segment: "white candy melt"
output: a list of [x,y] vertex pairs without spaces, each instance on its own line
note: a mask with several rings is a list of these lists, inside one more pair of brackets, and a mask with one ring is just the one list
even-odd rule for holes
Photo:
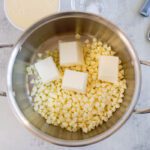
[[35,67],[39,75],[44,83],[49,82],[55,80],[59,78],[59,72],[57,68],[55,63],[54,62],[52,57],[49,57],[45,59],[40,61],[35,64]]
[[104,81],[115,83],[118,81],[118,75],[119,61],[118,57],[114,56],[100,56],[99,59],[99,64],[98,75],[98,79]]
[[80,65],[84,64],[84,60],[83,51],[81,48],[80,43],[75,41],[71,41],[73,42],[59,42],[59,49],[60,65],[63,66],[69,66],[76,65]]
[[65,70],[65,71],[62,83],[62,88],[68,90],[72,90],[78,92],[85,93],[86,91],[87,81],[88,77],[88,73],[86,73],[70,70]]

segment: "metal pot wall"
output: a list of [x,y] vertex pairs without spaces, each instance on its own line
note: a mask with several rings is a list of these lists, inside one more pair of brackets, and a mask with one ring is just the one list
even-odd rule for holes
[[[64,13],[59,13],[48,17],[38,22],[31,27],[25,32],[23,34],[13,48],[13,51],[9,62],[7,76],[7,84],[8,90],[7,92],[9,99],[10,104],[15,114],[24,126],[30,130],[31,132],[44,139],[52,143],[65,146],[79,146],[88,145],[102,140],[106,138],[111,135],[124,124],[133,112],[138,113],[150,113],[150,109],[134,110],[135,106],[140,94],[141,86],[141,72],[140,63],[146,65],[150,66],[150,62],[144,61],[139,60],[133,47],[125,35],[114,25],[112,23],[101,17],[87,13],[77,12],[66,12]],[[57,47],[58,40],[63,39],[69,39],[74,38],[76,33],[81,34],[82,38],[90,38],[94,37],[99,38],[103,41],[111,45],[121,59],[123,63],[125,70],[125,77],[127,81],[127,91],[126,89],[124,100],[120,107],[107,122],[86,134],[81,132],[72,133],[58,127],[51,125],[46,124],[45,120],[36,112],[34,111],[29,99],[27,92],[26,83],[26,66],[33,63],[35,59],[35,55],[38,51],[43,52],[44,50],[38,48],[46,41],[49,40],[50,44],[48,45],[51,47]],[[10,47],[13,45],[1,45],[0,47]],[[0,92],[0,95],[6,96],[6,92]]]

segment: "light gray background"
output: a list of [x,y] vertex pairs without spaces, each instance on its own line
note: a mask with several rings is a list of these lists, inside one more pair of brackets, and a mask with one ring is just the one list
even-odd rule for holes
[[[9,99],[0,97],[0,150],[62,150],[150,150],[150,114],[144,115],[135,115],[134,113],[124,126],[112,136],[105,140],[96,144],[87,147],[77,148],[67,148],[53,145],[46,142],[34,136],[27,131],[18,121],[13,114],[8,103]],[[113,22],[121,28],[126,34],[129,38],[133,44],[137,52],[140,59],[150,60],[150,42],[147,41],[145,37],[146,32],[150,26],[150,18],[145,18],[139,15],[139,10],[144,0],[101,0],[103,7],[101,14]],[[19,37],[22,33],[22,32],[14,28],[7,20],[4,14],[3,5],[3,0],[0,0],[0,43],[15,43]],[[146,107],[150,106],[150,68],[148,67],[142,66],[142,78],[143,80],[141,94],[137,107]],[[11,49],[0,49],[0,90],[6,90],[6,70],[8,61],[11,53]]]

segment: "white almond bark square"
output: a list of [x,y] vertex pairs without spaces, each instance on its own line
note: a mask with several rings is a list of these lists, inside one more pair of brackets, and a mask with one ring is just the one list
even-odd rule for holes
[[99,59],[98,75],[98,77],[99,81],[100,80],[109,82],[114,83],[118,82],[118,78],[119,66],[119,58],[115,56],[100,56]]
[[49,82],[55,80],[57,80],[59,77],[59,72],[56,66],[55,62],[54,62],[52,57],[49,57],[45,59],[40,61],[35,64],[35,67],[39,75],[40,76],[43,83]]
[[68,66],[79,65],[83,65],[84,63],[84,58],[83,51],[81,47],[79,42],[73,41],[69,42],[59,42],[59,51],[60,65],[63,66]]
[[65,71],[62,83],[62,88],[68,90],[77,91],[75,92],[85,93],[86,91],[87,81],[88,77],[88,73],[81,72],[77,71],[69,70],[65,70]]

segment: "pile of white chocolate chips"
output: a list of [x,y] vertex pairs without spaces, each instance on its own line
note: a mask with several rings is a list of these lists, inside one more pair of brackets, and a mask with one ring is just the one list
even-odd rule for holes
[[[118,65],[118,81],[113,83],[111,82],[100,80],[98,75],[99,69],[99,63],[98,58],[101,56],[112,56],[116,54],[107,44],[103,44],[100,40],[94,39],[91,41],[87,40],[81,44],[81,49],[83,50],[84,58],[84,65],[64,66],[60,65],[59,49],[53,50],[49,50],[42,54],[38,53],[39,59],[38,61],[51,56],[53,59],[57,67],[60,74],[59,79],[51,81],[52,82],[43,83],[34,65],[28,66],[27,69],[27,77],[33,76],[35,78],[31,80],[30,79],[29,84],[32,85],[32,89],[30,95],[32,98],[34,106],[34,110],[38,112],[41,116],[45,118],[47,123],[64,128],[69,131],[75,132],[81,130],[86,133],[105,122],[110,118],[123,101],[124,93],[126,86],[126,81],[124,77],[124,70],[120,59]],[[77,71],[85,73],[88,73],[86,88],[86,92],[80,92],[72,90],[64,89],[62,87],[62,82],[64,74],[66,69],[69,70]]]

